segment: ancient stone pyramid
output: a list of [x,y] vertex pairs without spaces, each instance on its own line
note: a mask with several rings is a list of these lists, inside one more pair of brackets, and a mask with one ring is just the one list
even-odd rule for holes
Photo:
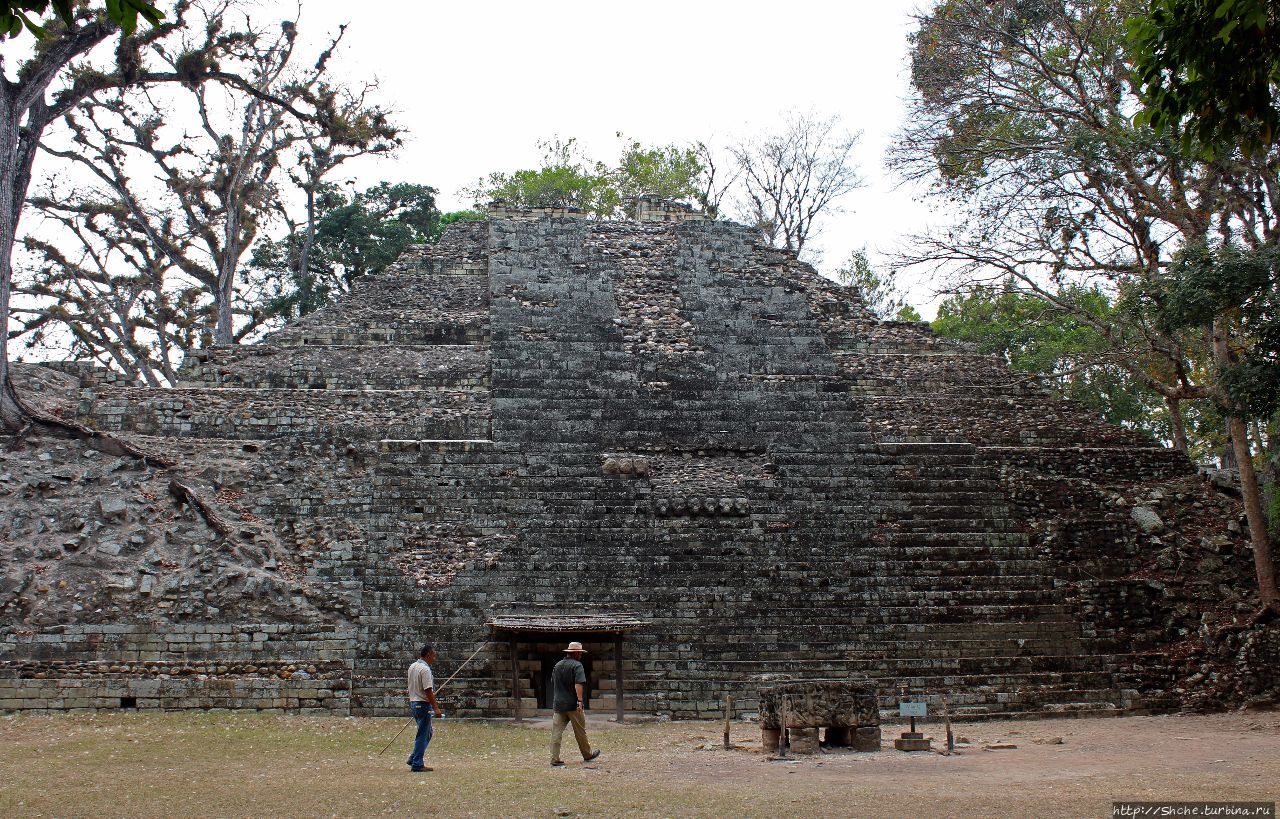
[[[236,582],[251,615],[228,608],[184,620],[190,642],[160,625],[82,626],[40,657],[210,665],[203,682],[185,676],[141,692],[143,706],[318,707],[363,714],[400,714],[404,666],[426,638],[439,644],[442,675],[490,640],[445,694],[454,712],[510,714],[514,684],[526,710],[545,699],[544,671],[567,639],[582,639],[590,650],[593,699],[611,708],[621,644],[626,708],[688,717],[717,714],[728,692],[748,711],[760,675],[872,679],[887,706],[900,691],[949,695],[957,713],[1107,711],[1162,706],[1166,680],[1117,636],[1112,603],[1137,593],[1126,581],[1137,535],[1129,516],[1100,504],[1092,480],[1121,475],[1156,483],[1189,475],[1186,459],[1059,400],[987,356],[934,336],[924,324],[876,321],[852,293],[759,241],[745,228],[650,203],[640,221],[594,221],[561,211],[495,212],[488,221],[457,224],[434,246],[413,248],[386,272],[257,345],[202,352],[180,390],[95,386],[81,409],[98,427],[214,463],[203,474],[208,493],[275,532],[279,560]],[[126,685],[100,668],[82,676],[109,700]],[[34,657],[30,637],[9,644],[9,657]],[[299,617],[289,601],[303,598],[325,614]],[[281,675],[274,661],[317,672]]]

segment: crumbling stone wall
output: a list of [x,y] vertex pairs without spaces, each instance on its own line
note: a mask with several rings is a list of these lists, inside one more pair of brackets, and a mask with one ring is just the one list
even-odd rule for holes
[[354,644],[350,630],[331,627],[287,624],[252,624],[236,625],[163,623],[148,626],[104,625],[67,626],[38,632],[22,628],[0,629],[0,656],[21,656],[20,660],[6,662],[0,678],[0,709],[26,710],[243,708],[297,710],[301,712],[347,712],[350,707],[350,667]]

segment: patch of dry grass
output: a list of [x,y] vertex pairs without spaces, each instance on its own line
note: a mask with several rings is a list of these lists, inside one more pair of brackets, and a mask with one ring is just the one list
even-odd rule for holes
[[[1018,751],[980,751],[947,758],[930,754],[831,754],[793,764],[767,762],[759,752],[697,749],[719,740],[719,725],[694,722],[592,727],[593,740],[605,751],[599,765],[549,769],[546,729],[448,719],[440,723],[427,759],[435,772],[412,776],[405,767],[412,728],[381,757],[376,752],[403,723],[399,721],[225,713],[121,714],[0,717],[0,816],[299,816],[408,815],[553,816],[559,810],[575,815],[646,816],[885,815],[1108,815],[1112,798],[1272,799],[1280,777],[1280,717],[1245,723],[1243,716],[1170,718],[989,724],[962,728],[976,739],[1014,738]],[[735,738],[751,744],[755,726],[740,725]],[[1061,745],[1032,742],[1049,732],[1065,737]]]

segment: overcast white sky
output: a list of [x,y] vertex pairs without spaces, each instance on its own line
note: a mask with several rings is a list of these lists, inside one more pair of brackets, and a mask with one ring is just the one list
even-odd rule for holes
[[[907,44],[911,12],[927,2],[902,0],[862,3],[689,0],[682,2],[507,2],[429,4],[399,0],[358,3],[347,0],[304,0],[300,29],[310,38],[349,22],[338,66],[352,78],[377,77],[382,98],[412,135],[397,158],[354,165],[345,174],[362,186],[388,178],[435,185],[444,210],[470,205],[459,191],[490,171],[535,166],[540,157],[535,143],[549,137],[576,137],[591,157],[612,162],[618,155],[618,130],[645,143],[729,142],[736,136],[770,128],[784,111],[795,108],[840,114],[851,129],[865,132],[857,157],[868,185],[843,200],[844,212],[825,223],[819,242],[824,273],[838,267],[853,249],[866,244],[874,260],[907,235],[942,219],[901,189],[882,168],[884,150],[901,120],[908,79]],[[916,280],[911,289],[917,306],[929,298],[929,283]]]

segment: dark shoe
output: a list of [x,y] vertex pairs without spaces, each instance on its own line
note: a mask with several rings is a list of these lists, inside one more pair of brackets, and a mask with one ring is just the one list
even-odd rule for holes
[[554,761],[550,763],[550,767],[557,768],[561,768],[565,767],[565,763],[562,761]]
[[596,749],[588,756],[584,758],[584,762],[589,762],[594,760],[600,757],[601,753],[600,749]]
[[434,771],[432,767],[423,765],[425,766],[410,767],[411,772],[414,773],[429,772]]

